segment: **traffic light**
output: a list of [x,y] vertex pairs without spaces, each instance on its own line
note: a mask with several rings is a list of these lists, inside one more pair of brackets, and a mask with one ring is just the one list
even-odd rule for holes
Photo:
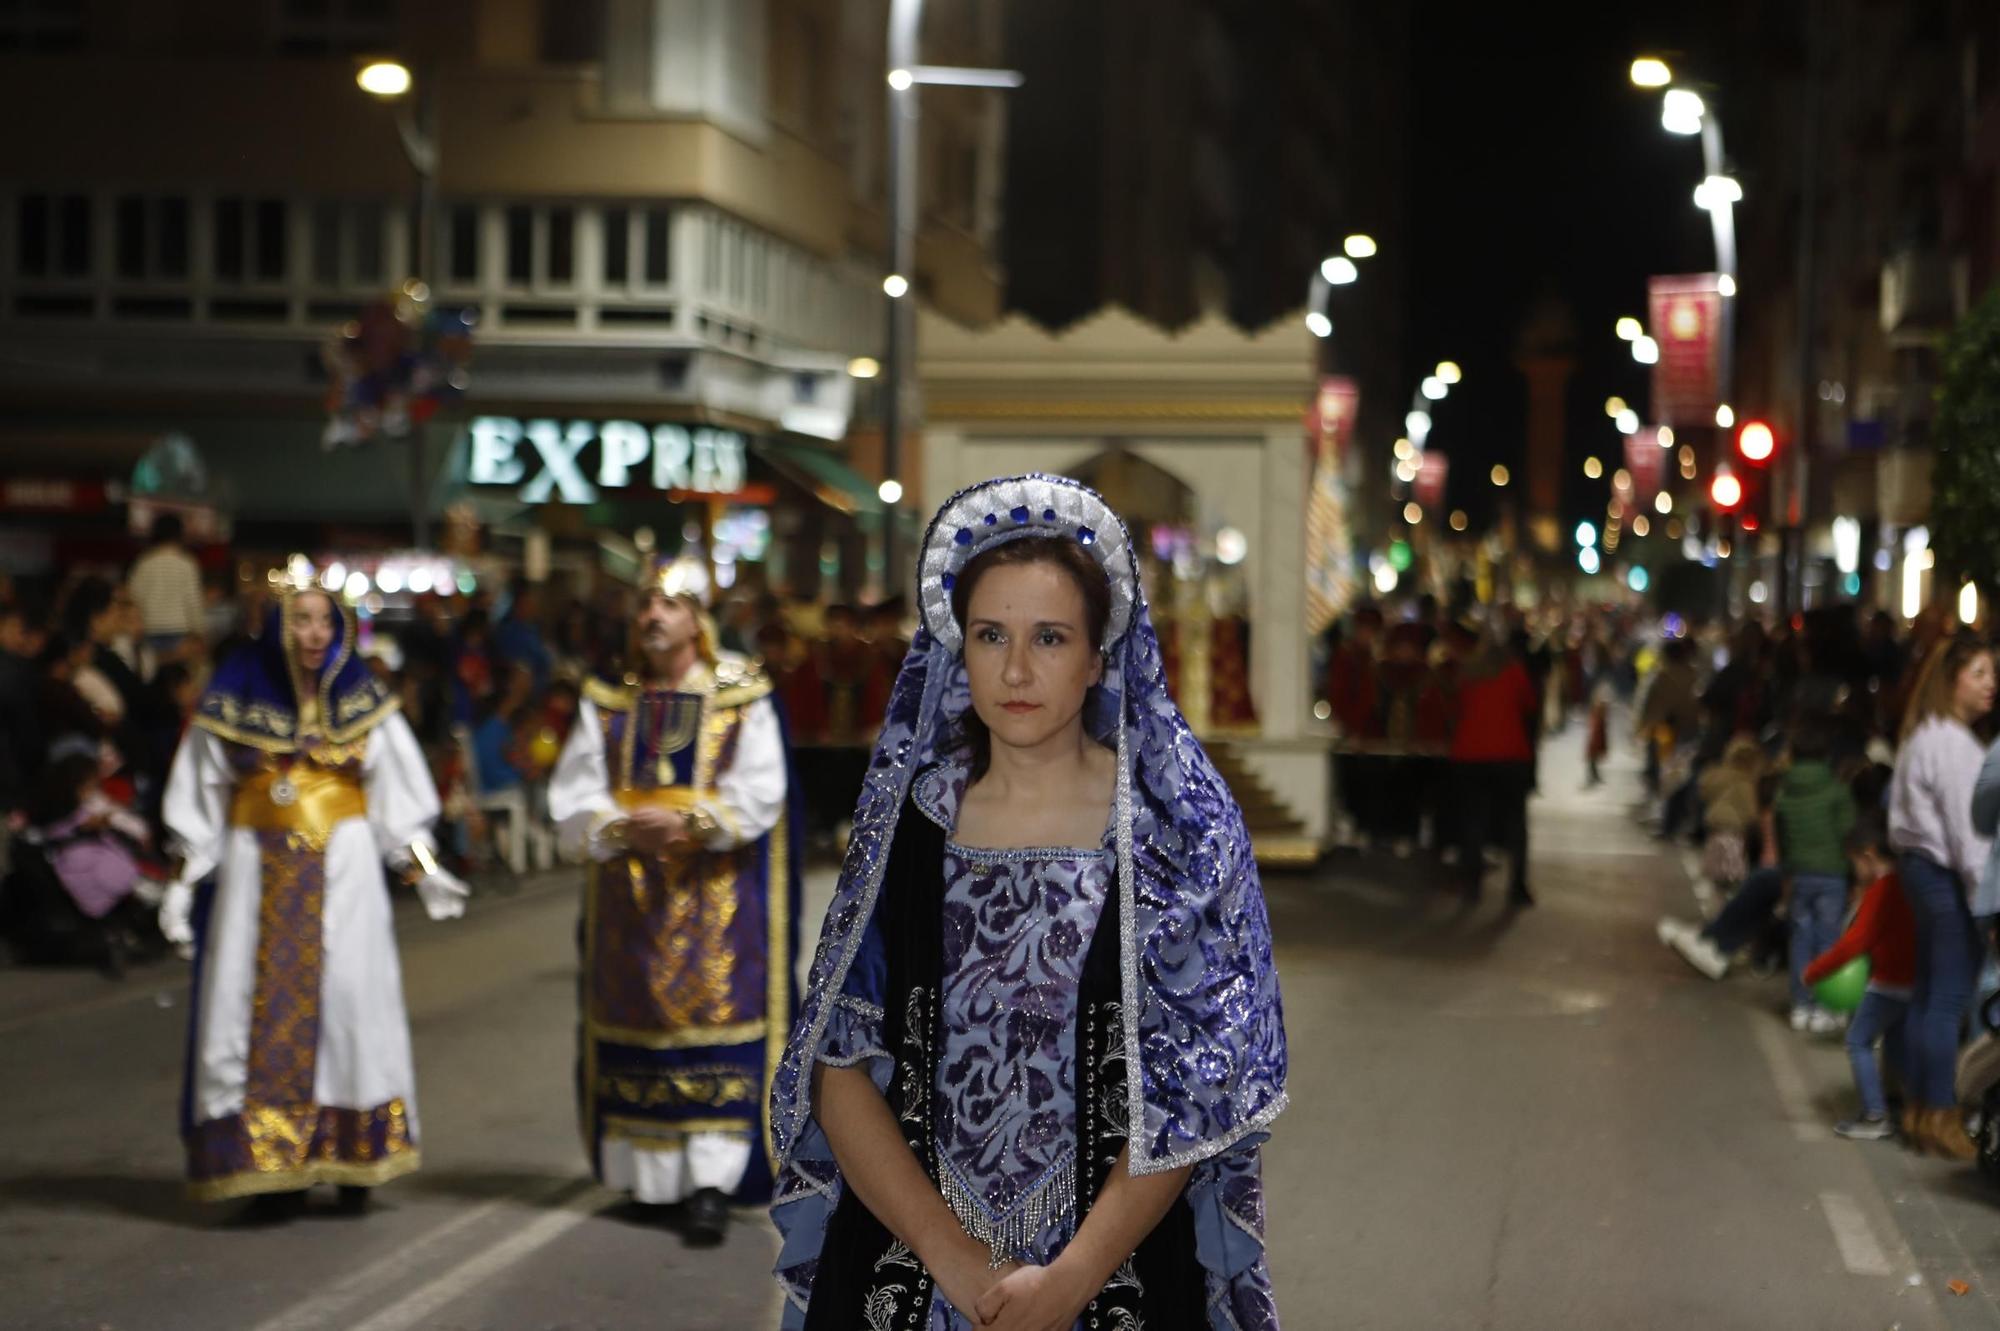
[[1741,426],[1737,435],[1737,451],[1744,460],[1754,466],[1762,466],[1769,462],[1775,452],[1776,444],[1775,433],[1769,424],[1760,420],[1749,420]]
[[1712,480],[1710,488],[1710,497],[1715,510],[1720,513],[1733,512],[1743,500],[1743,485],[1726,467],[1719,467]]

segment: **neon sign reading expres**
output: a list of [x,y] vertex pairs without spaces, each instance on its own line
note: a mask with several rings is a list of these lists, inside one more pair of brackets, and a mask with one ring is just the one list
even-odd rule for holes
[[[734,430],[664,424],[647,427],[624,419],[599,422],[481,416],[471,421],[468,479],[474,485],[519,486],[518,497],[524,503],[542,503],[554,498],[577,504],[594,503],[600,490],[650,485],[654,489],[725,495],[742,491],[746,477],[746,439]],[[584,454],[595,444],[595,469],[585,466]],[[530,462],[540,464],[531,478]]]

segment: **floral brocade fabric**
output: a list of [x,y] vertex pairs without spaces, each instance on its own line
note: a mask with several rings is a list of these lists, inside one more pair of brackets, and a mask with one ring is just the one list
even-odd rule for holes
[[[944,866],[942,1052],[932,1111],[942,1170],[951,1172],[947,1193],[975,1232],[1016,1231],[1028,1251],[1003,1253],[1045,1263],[1058,1253],[1073,1231],[1078,1050],[1073,1036],[1084,961],[1111,882],[1115,861],[1108,848],[972,849],[947,840]],[[917,804],[950,835],[966,782],[964,768],[948,766],[930,772],[916,791]]]

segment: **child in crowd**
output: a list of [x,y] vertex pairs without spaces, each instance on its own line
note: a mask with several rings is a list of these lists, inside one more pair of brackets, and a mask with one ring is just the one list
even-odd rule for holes
[[1802,975],[1807,984],[1816,984],[1859,957],[1867,956],[1871,968],[1866,993],[1847,1030],[1846,1045],[1861,1105],[1859,1116],[1835,1125],[1839,1136],[1861,1140],[1883,1140],[1894,1136],[1874,1047],[1880,1038],[1889,1067],[1903,1068],[1903,1029],[1915,972],[1915,925],[1895,872],[1884,814],[1869,810],[1846,837],[1846,849],[1856,882],[1866,886],[1855,916],[1838,942],[1808,965]]
[[1789,766],[1780,778],[1772,806],[1782,867],[1789,881],[1791,937],[1791,1027],[1796,1031],[1827,1035],[1841,1028],[1840,1018],[1817,1005],[1803,975],[1808,964],[1836,942],[1847,899],[1848,869],[1845,840],[1857,817],[1852,790],[1839,780],[1830,764],[1830,734],[1825,726],[1808,720],[1794,729]]
[[1703,822],[1707,832],[1703,854],[1703,874],[1721,893],[1732,893],[1749,874],[1747,848],[1750,836],[1759,819],[1759,783],[1764,773],[1764,756],[1754,737],[1738,736],[1726,747],[1722,760],[1700,776],[1698,788],[1703,804]]

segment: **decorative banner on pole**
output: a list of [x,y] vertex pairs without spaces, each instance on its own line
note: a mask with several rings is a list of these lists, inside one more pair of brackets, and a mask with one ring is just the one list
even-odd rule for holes
[[1649,323],[1660,352],[1652,374],[1652,417],[1673,427],[1712,427],[1719,398],[1719,354],[1723,304],[1716,273],[1675,276],[1657,276],[1649,279]]
[[1413,484],[1413,498],[1425,510],[1437,510],[1444,504],[1449,468],[1449,456],[1434,450],[1427,450],[1419,455],[1417,475]]
[[1646,427],[1624,438],[1624,453],[1625,467],[1632,479],[1633,499],[1641,504],[1649,501],[1659,490],[1669,449],[1661,448],[1658,427]]
[[1310,462],[1310,486],[1306,507],[1305,609],[1307,634],[1317,636],[1345,610],[1354,592],[1352,536],[1347,514],[1346,462],[1359,396],[1357,383],[1345,377],[1323,376],[1313,404],[1307,414],[1307,449]]

